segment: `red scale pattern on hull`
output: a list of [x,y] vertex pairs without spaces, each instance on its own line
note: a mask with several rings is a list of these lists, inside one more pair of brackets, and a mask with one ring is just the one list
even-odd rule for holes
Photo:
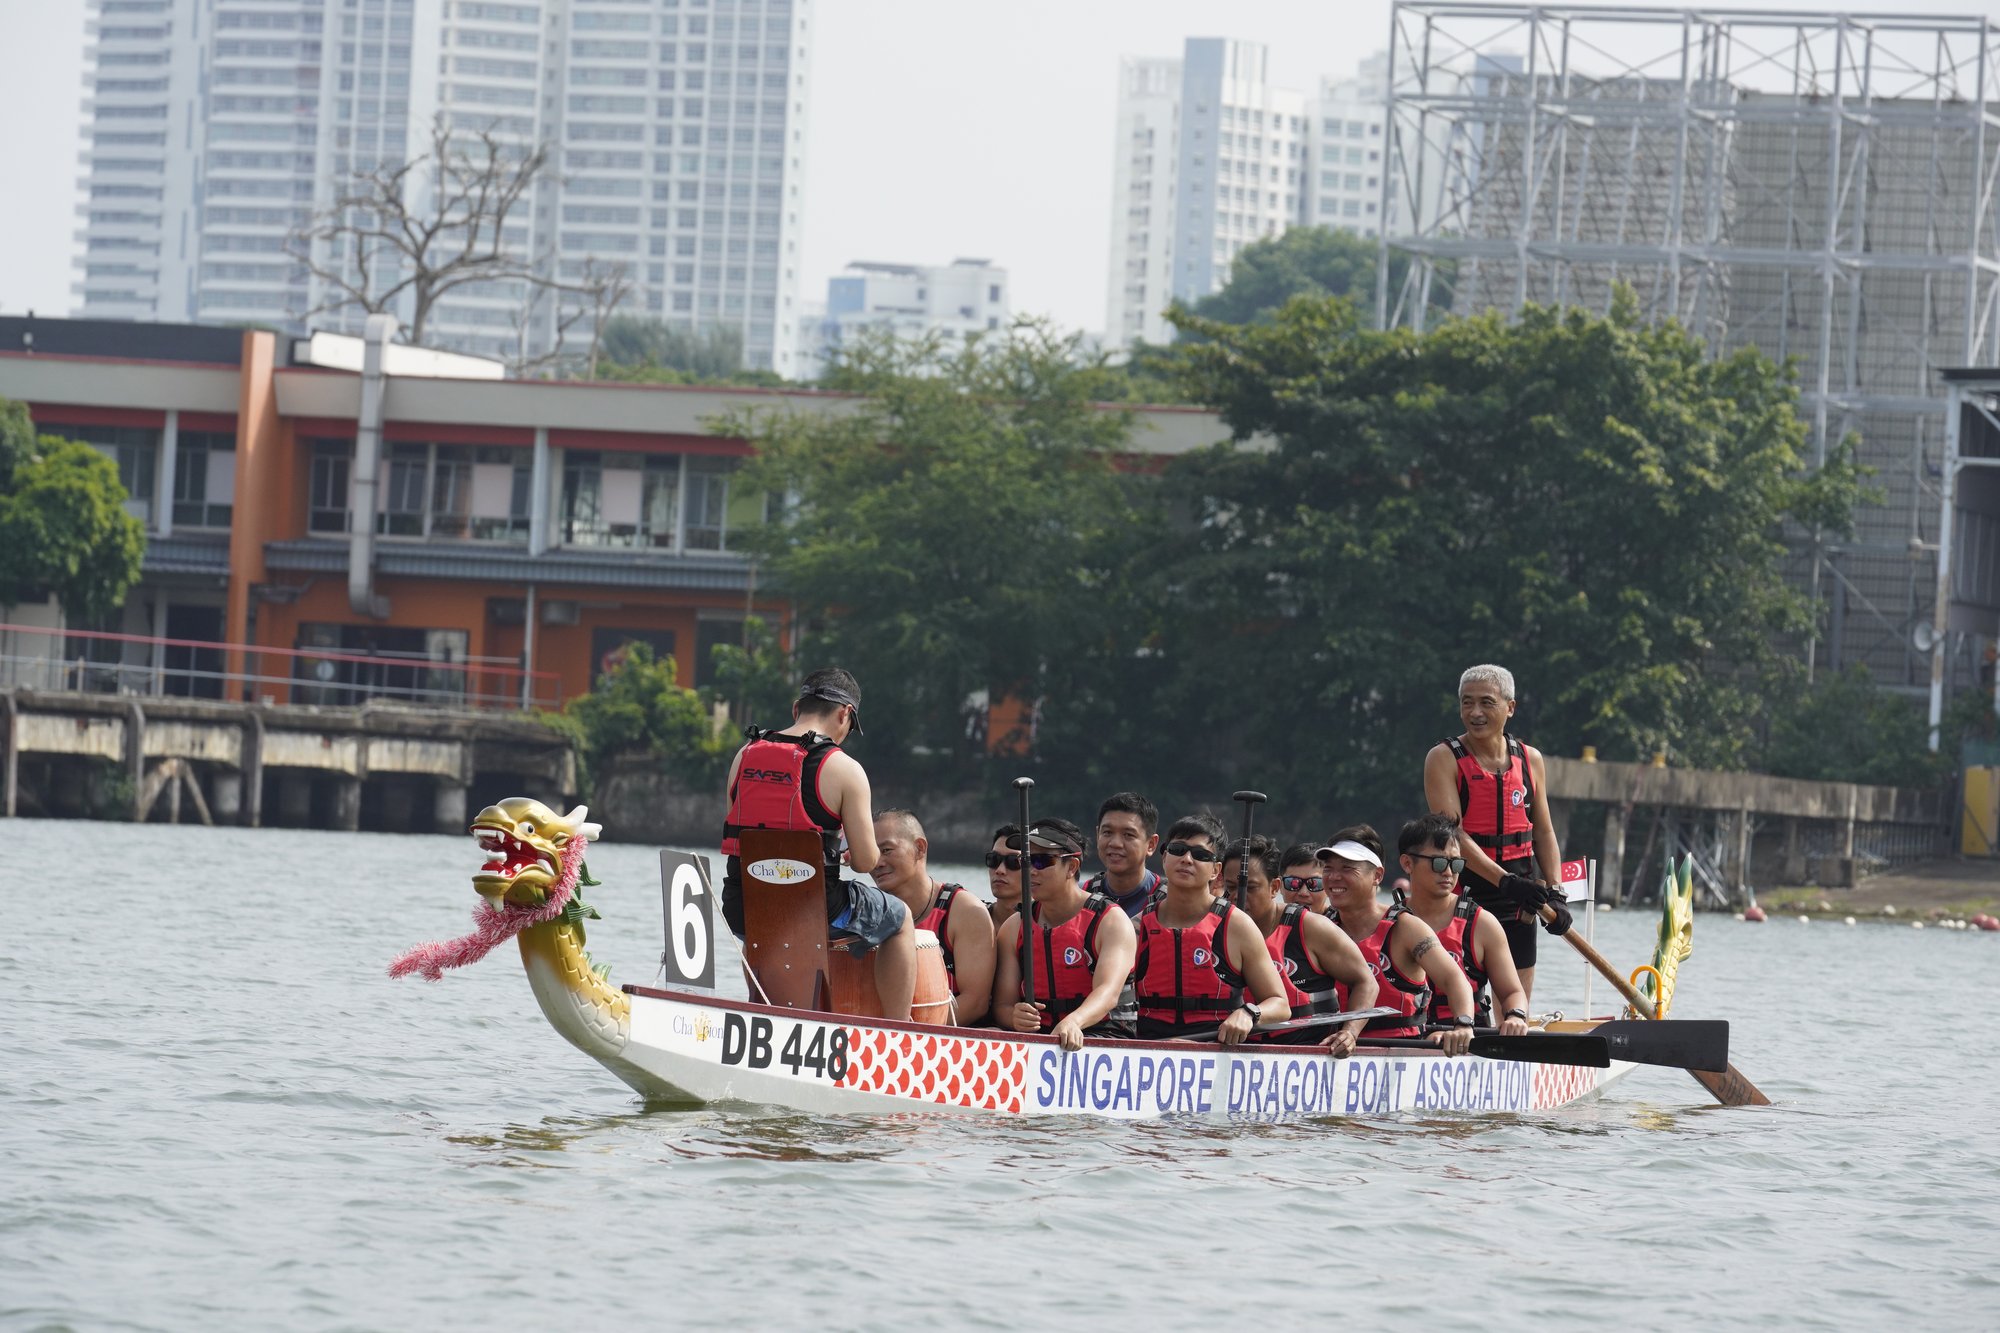
[[970,1038],[849,1028],[848,1069],[839,1084],[843,1087],[968,1109],[1019,1113],[1022,1109],[1027,1073],[1026,1048],[1017,1044]]

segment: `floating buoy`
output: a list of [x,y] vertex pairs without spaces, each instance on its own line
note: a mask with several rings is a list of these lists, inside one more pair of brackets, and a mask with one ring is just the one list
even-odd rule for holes
[[1912,921],[1911,925],[1913,929],[1921,930],[1925,928],[1925,923],[1921,921]]
[[1844,918],[1844,924],[1851,927],[1857,924],[1856,918],[1852,916],[1848,916]]
[[1768,918],[1764,909],[1752,903],[1741,915],[1741,919],[1750,922],[1763,922]]
[[1800,914],[1797,918],[1800,923],[1809,923],[1811,919],[1807,914]]
[[1980,929],[1987,931],[2000,931],[2000,920],[1988,915],[1983,920],[1979,922]]

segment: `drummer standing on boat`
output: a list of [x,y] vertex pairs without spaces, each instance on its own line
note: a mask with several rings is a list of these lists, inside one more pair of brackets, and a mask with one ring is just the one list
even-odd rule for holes
[[913,916],[917,930],[932,932],[938,938],[955,1004],[957,1021],[962,1027],[980,1023],[990,1009],[994,968],[994,924],[983,903],[960,883],[941,884],[930,875],[927,862],[928,842],[921,824],[912,811],[896,809],[879,813],[874,820],[879,859],[870,876],[880,888],[896,896]]
[[793,725],[777,730],[750,727],[747,742],[731,763],[726,790],[729,800],[720,852],[727,858],[722,897],[725,921],[740,940],[744,931],[739,835],[748,828],[815,829],[822,839],[828,925],[855,935],[854,954],[876,953],[876,986],[885,1019],[909,1020],[916,966],[912,917],[903,903],[868,881],[843,879],[840,837],[846,833],[848,866],[865,874],[878,864],[870,783],[861,765],[839,747],[849,734],[859,734],[859,684],[850,673],[838,667],[816,670],[807,676],[792,707]]
[[1426,800],[1432,812],[1455,819],[1461,827],[1465,870],[1461,891],[1500,921],[1525,996],[1531,996],[1537,946],[1538,909],[1545,903],[1554,906],[1557,918],[1543,927],[1556,936],[1566,934],[1572,922],[1560,889],[1560,855],[1547,802],[1543,754],[1508,734],[1507,725],[1517,707],[1513,674],[1498,665],[1482,664],[1466,669],[1459,684],[1459,709],[1465,732],[1433,747],[1426,756],[1424,772]]

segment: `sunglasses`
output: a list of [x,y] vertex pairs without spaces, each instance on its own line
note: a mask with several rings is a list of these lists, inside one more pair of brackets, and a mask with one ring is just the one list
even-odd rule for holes
[[1421,865],[1427,859],[1433,872],[1441,875],[1448,872],[1455,876],[1462,872],[1466,864],[1464,857],[1449,857],[1441,855],[1434,855],[1427,857],[1417,857],[1416,862]]
[[[1002,853],[990,851],[984,856],[984,862],[989,871],[1003,866],[1010,871],[1020,871],[1023,856],[1019,853]],[[1033,870],[1045,870],[1074,854],[1037,853],[1028,854],[1029,864]]]
[[1167,844],[1163,850],[1165,856],[1170,857],[1186,856],[1200,863],[1215,863],[1221,861],[1221,853],[1209,847],[1191,844],[1184,841],[1176,841]]
[[1324,887],[1323,881],[1320,877],[1294,876],[1281,876],[1279,883],[1283,892],[1290,893],[1316,893],[1322,891]]

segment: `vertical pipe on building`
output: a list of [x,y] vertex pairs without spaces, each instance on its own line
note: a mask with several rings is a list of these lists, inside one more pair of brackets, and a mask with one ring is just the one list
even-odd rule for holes
[[161,439],[160,462],[155,481],[155,533],[161,537],[171,536],[178,452],[178,411],[170,408],[166,413]]
[[524,611],[523,662],[523,675],[521,679],[521,707],[524,712],[533,706],[533,677],[535,657],[536,624],[538,619],[538,597],[536,584],[531,582],[527,585]]
[[1965,400],[1963,386],[1953,384],[1948,395],[1944,439],[1944,454],[1940,482],[1940,510],[1937,550],[1937,579],[1932,620],[1931,669],[1928,712],[1929,747],[1934,753],[1940,749],[1946,658],[1946,630],[1953,573],[1952,548],[1956,487],[1960,466],[1960,437]]
[[365,322],[360,411],[358,420],[351,514],[349,585],[350,608],[358,614],[379,618],[388,616],[388,600],[376,594],[373,584],[373,563],[385,391],[384,359],[387,345],[397,330],[396,320],[387,314],[371,314]]
[[535,430],[532,456],[528,545],[530,556],[538,556],[546,552],[550,545],[548,532],[549,518],[550,456],[547,426],[538,426]]

